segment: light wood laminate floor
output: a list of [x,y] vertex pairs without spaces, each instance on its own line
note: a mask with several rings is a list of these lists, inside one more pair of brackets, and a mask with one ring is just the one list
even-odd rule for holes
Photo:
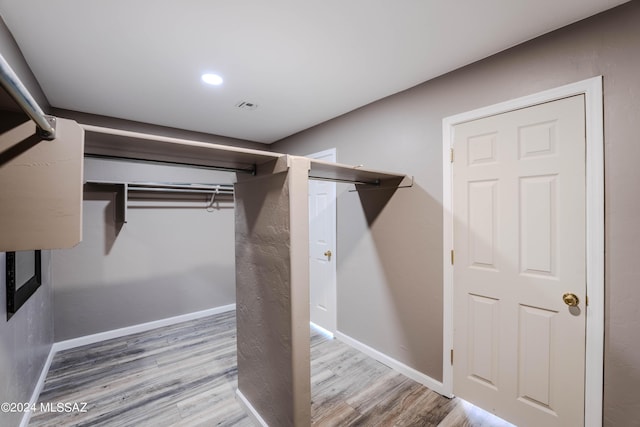
[[[63,351],[55,355],[36,408],[44,407],[47,411],[37,410],[32,416],[29,426],[253,426],[235,399],[237,379],[235,311],[221,314]],[[457,399],[447,399],[337,340],[331,340],[312,330],[311,346],[312,422],[314,426],[374,426],[509,427],[509,424]],[[78,406],[57,406],[64,403]]]

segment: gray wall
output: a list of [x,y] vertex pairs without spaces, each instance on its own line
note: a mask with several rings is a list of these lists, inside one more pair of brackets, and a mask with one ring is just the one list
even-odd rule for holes
[[640,2],[634,1],[511,49],[276,143],[273,149],[296,154],[310,153],[337,146],[338,161],[411,174],[417,179],[414,188],[398,190],[368,230],[365,213],[356,194],[341,192],[338,201],[338,329],[343,332],[437,379],[442,377],[442,177],[442,121],[444,117],[599,75],[604,75],[606,218],[606,317],[604,421],[606,426],[639,425],[640,356],[638,302],[640,298],[636,261],[640,256],[638,217],[640,174],[640,146],[637,135],[640,106]]
[[[50,258],[51,251],[42,251],[42,285],[8,321],[6,317],[6,300],[5,253],[0,253],[0,402],[29,402],[49,353],[53,340],[53,318]],[[0,426],[17,426],[22,418],[23,413],[6,413],[0,411]]]
[[[237,338],[238,390],[269,426],[310,426],[311,409],[309,302],[309,262],[308,181],[309,159],[288,159],[288,168],[283,172],[240,178],[237,185],[236,212],[237,309]],[[285,162],[275,162],[276,168]]]
[[[59,341],[235,303],[234,220],[232,203],[221,203],[219,210],[207,211],[204,196],[200,202],[168,200],[136,202],[137,207],[130,207],[127,212],[128,222],[120,225],[115,219],[115,193],[85,189],[83,207],[83,241],[73,249],[54,250],[52,263],[55,316],[55,340]],[[230,183],[236,178],[233,174],[198,169],[90,159],[85,159],[85,179],[127,182]]]
[[[117,224],[115,220],[115,194],[85,190],[83,206],[83,241],[73,249],[54,251],[52,263],[55,316],[55,342],[235,303],[234,217],[231,203],[222,204],[223,209],[208,212],[203,208],[186,208],[183,202],[170,202],[171,208],[129,208],[127,224]],[[235,174],[194,168],[94,159],[85,159],[85,180],[127,182],[228,183],[235,181]],[[81,123],[199,141],[264,150],[264,145],[241,140],[53,108],[55,116],[69,118]]]
[[[53,314],[50,269],[50,251],[42,251],[42,272],[43,284],[8,322],[6,318],[6,298],[5,253],[0,253],[0,402],[29,402],[53,342]],[[47,108],[47,102],[12,37],[1,18],[0,19],[0,52],[43,108]],[[3,110],[14,111],[16,106],[2,102],[0,112],[2,132],[23,120],[20,115],[16,116]],[[23,414],[0,412],[0,426],[11,426],[19,424]]]

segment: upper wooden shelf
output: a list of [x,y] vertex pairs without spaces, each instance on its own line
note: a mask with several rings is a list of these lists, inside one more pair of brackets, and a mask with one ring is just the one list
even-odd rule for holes
[[[261,165],[266,165],[286,155],[285,154],[267,151],[249,149],[161,136],[88,125],[81,125],[85,130],[85,154],[90,156],[160,162],[181,165],[200,166],[236,172],[257,173]],[[403,174],[385,172],[359,167],[310,159],[309,178],[353,183],[358,185],[397,186],[407,177]]]
[[317,179],[368,185],[385,186],[398,186],[406,177],[406,175],[379,171],[362,167],[324,161],[315,159],[311,159],[311,165],[309,175],[309,179]]
[[222,145],[120,130],[89,125],[81,125],[85,130],[85,154],[102,157],[109,157],[195,166],[202,166],[239,172],[255,173],[258,166],[278,159],[282,154]]

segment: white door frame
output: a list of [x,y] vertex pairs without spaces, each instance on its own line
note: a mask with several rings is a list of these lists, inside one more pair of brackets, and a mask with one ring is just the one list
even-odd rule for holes
[[586,134],[586,271],[588,304],[586,316],[585,404],[585,427],[602,426],[604,338],[604,156],[603,100],[602,75],[568,85],[448,117],[443,120],[443,301],[443,394],[453,397],[453,367],[450,362],[450,353],[453,346],[453,267],[451,263],[451,252],[453,246],[452,191],[452,170],[450,152],[454,139],[454,126],[461,123],[580,94],[585,94]]
[[[330,291],[332,305],[334,309],[332,316],[332,320],[333,330],[327,330],[330,334],[335,336],[337,329],[337,263],[333,260],[337,260],[337,230],[335,227],[337,224],[337,215],[335,203],[337,198],[337,194],[334,189],[334,195],[336,199],[333,200],[334,204],[333,217],[334,229],[332,230],[334,246],[332,249],[332,262],[328,263],[332,266],[332,279],[331,283],[333,287]],[[314,159],[321,159],[325,157],[330,156],[333,162],[337,162],[337,152],[336,148],[332,148],[304,156]]]

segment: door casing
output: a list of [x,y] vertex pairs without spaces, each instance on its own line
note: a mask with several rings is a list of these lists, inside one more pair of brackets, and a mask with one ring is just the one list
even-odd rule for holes
[[453,367],[451,363],[451,352],[453,348],[453,267],[451,263],[451,253],[453,249],[452,178],[451,150],[453,143],[453,127],[458,124],[580,94],[585,94],[586,146],[586,284],[588,303],[586,318],[585,381],[585,408],[585,427],[602,426],[604,338],[604,144],[602,75],[534,94],[455,115],[443,119],[443,305],[443,394],[453,397]]

